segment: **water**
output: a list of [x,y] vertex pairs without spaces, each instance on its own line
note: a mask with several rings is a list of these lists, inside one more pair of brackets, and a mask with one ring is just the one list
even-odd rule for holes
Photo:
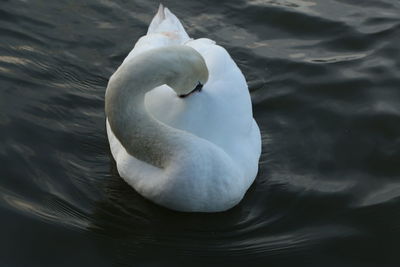
[[104,93],[108,78],[143,34],[158,5],[156,1],[38,1],[4,1],[0,2],[0,189],[0,266],[223,266],[400,266],[400,100],[400,2],[396,0],[365,1],[341,0],[316,0],[188,1],[164,1],[182,20],[191,36],[212,38],[227,49],[243,71],[249,83],[254,106],[254,115],[262,131],[263,149],[258,177],[240,205],[227,212],[216,214],[189,214],[172,212],[146,201],[120,179],[109,151],[104,124]]

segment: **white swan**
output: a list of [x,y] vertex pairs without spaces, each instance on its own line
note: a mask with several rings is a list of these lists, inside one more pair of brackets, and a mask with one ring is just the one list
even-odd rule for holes
[[142,195],[153,202],[171,209],[180,211],[213,212],[227,210],[238,203],[254,180],[258,170],[258,162],[261,151],[260,131],[252,115],[251,101],[246,82],[244,77],[225,49],[208,39],[190,39],[178,19],[166,8],[161,5],[158,12],[150,24],[147,35],[140,38],[133,49],[110,79],[106,90],[105,103],[107,133],[112,154],[116,161],[119,175]]

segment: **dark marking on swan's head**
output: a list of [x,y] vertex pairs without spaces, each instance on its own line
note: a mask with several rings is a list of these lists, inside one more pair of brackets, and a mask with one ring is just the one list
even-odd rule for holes
[[191,47],[183,45],[177,46],[169,46],[165,48],[159,48],[162,49],[162,57],[158,61],[159,68],[166,72],[165,83],[175,91],[177,96],[184,97],[201,90],[203,86],[208,80],[209,75],[207,66],[205,60],[201,54]]
[[179,95],[180,98],[184,98],[196,92],[201,92],[202,88],[203,88],[203,84],[199,82],[198,82],[197,86],[191,91],[189,93],[185,94]]

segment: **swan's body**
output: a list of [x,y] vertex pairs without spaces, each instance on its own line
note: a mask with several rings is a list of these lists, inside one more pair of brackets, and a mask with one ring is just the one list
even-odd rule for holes
[[[151,23],[147,34],[141,38],[119,68],[111,77],[106,92],[107,131],[112,154],[117,164],[117,168],[121,177],[145,197],[158,204],[175,210],[211,212],[227,210],[238,203],[254,180],[258,170],[258,162],[261,150],[261,141],[259,129],[253,118],[250,98],[244,77],[225,49],[208,39],[191,40],[176,17],[168,9],[161,7]],[[199,83],[205,83],[202,91],[183,98],[178,97],[177,94],[187,94]]]

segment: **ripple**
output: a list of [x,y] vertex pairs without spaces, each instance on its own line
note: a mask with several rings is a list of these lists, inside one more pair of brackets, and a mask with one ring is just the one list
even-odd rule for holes
[[[229,211],[213,214],[197,214],[172,212],[147,201],[122,180],[111,157],[104,128],[104,91],[109,77],[129,51],[137,38],[142,35],[156,7],[153,1],[87,1],[83,2],[37,1],[9,1],[0,8],[2,42],[0,46],[0,171],[0,201],[3,229],[11,229],[14,237],[6,240],[6,249],[0,249],[0,259],[16,246],[22,265],[53,266],[57,264],[46,264],[48,251],[55,251],[53,233],[67,235],[68,250],[60,249],[60,255],[76,256],[79,267],[88,259],[106,258],[107,265],[126,266],[247,266],[398,266],[397,250],[400,238],[399,188],[400,160],[399,56],[398,37],[400,26],[398,0],[371,1],[335,0],[331,1],[313,0],[190,1],[169,3],[170,7],[182,20],[192,37],[207,36],[226,48],[244,73],[249,85],[256,119],[262,133],[262,152],[258,176],[241,203]],[[82,239],[91,241],[100,251],[87,249],[76,246]],[[20,244],[32,244],[29,235],[34,235],[35,246],[26,248]],[[19,218],[8,216],[8,211],[17,213]],[[37,256],[37,250],[46,251],[43,257]],[[7,266],[16,266],[11,259]]]
[[32,35],[22,32],[20,32],[16,30],[12,30],[4,28],[0,28],[0,32],[3,37],[4,38],[9,37],[17,39],[22,40],[25,42],[30,42],[34,43],[38,45],[44,45],[45,43],[40,38],[31,36]]
[[346,61],[357,60],[363,58],[367,56],[367,54],[355,54],[351,55],[338,55],[330,57],[322,58],[312,58],[308,60],[309,62],[318,63],[333,63]]
[[71,208],[66,205],[60,204],[56,202],[52,203],[51,202],[45,203],[46,206],[39,205],[30,200],[26,200],[22,198],[7,194],[3,191],[1,195],[2,199],[11,207],[16,210],[26,215],[34,216],[46,221],[50,221],[57,224],[62,224],[67,226],[76,228],[84,230],[88,228],[88,218],[83,215],[77,211],[76,207]]

